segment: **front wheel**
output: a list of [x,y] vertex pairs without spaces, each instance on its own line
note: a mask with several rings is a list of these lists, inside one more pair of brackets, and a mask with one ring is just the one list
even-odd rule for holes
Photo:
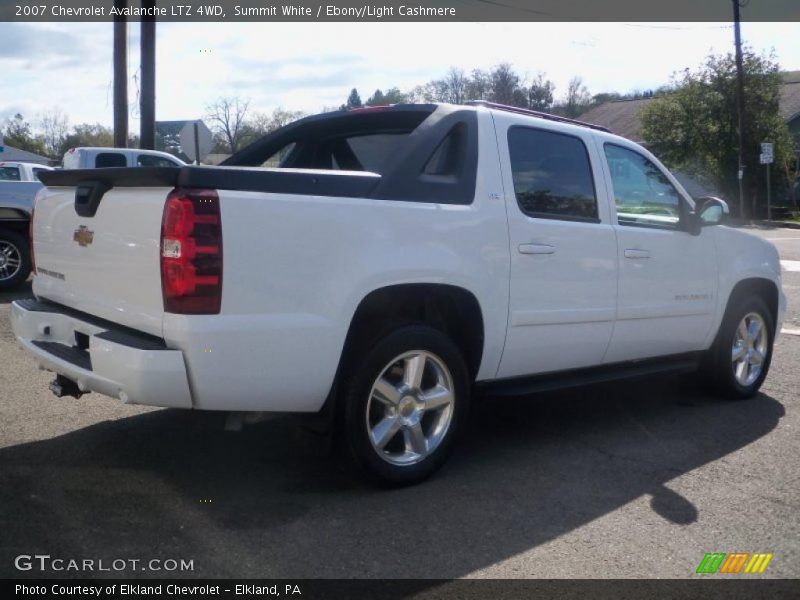
[[407,485],[423,480],[441,467],[450,453],[467,411],[469,399],[468,372],[458,347],[443,333],[430,327],[414,325],[400,328],[381,339],[357,358],[344,382],[342,401],[343,418],[342,445],[349,462],[374,482],[387,485]]
[[31,261],[29,243],[25,237],[13,231],[5,229],[0,229],[0,291],[10,290],[26,281],[31,271]]
[[752,397],[757,393],[767,375],[771,361],[773,347],[774,323],[771,313],[763,300],[757,297],[738,300],[728,309],[722,324],[715,347],[715,360],[712,374],[717,392],[726,397],[736,399]]

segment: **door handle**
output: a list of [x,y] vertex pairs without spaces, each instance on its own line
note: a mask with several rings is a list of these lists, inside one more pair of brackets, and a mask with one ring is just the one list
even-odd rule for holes
[[648,250],[638,249],[624,249],[624,257],[631,259],[646,259],[650,258],[650,253]]
[[521,254],[537,255],[554,254],[556,247],[548,244],[540,244],[531,243],[527,244],[520,244],[518,249]]

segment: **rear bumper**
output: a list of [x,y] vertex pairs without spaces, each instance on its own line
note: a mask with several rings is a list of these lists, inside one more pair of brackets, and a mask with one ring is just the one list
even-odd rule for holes
[[114,325],[56,304],[32,299],[13,301],[11,312],[11,325],[17,340],[36,360],[42,368],[62,375],[76,382],[81,391],[93,391],[119,399],[126,403],[165,407],[192,408],[192,398],[182,351],[167,349],[162,340]]

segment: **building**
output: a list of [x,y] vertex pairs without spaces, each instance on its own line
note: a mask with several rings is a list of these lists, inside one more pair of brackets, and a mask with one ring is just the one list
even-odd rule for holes
[[50,164],[51,162],[49,158],[27,151],[12,147],[7,145],[3,145],[3,151],[0,151],[0,162],[5,161],[23,162],[41,164],[46,166]]

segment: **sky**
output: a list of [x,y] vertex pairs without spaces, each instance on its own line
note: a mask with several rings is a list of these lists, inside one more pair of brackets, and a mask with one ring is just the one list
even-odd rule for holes
[[[653,89],[668,82],[674,72],[699,65],[708,53],[728,52],[733,46],[733,28],[727,23],[370,23],[158,23],[156,120],[202,119],[208,104],[221,96],[237,96],[249,100],[251,109],[267,113],[278,107],[311,113],[342,104],[354,86],[365,100],[376,89],[399,87],[402,91],[443,76],[452,65],[468,71],[507,62],[529,79],[543,71],[556,85],[555,96],[563,95],[571,77],[581,76],[591,93]],[[86,122],[112,124],[112,23],[0,23],[0,123],[18,111],[35,124],[40,114],[57,107],[68,116],[71,124]],[[800,70],[800,52],[796,23],[742,23],[743,41],[758,51],[773,51],[784,70]],[[129,88],[132,132],[138,132],[139,24],[131,23],[129,27]]]

